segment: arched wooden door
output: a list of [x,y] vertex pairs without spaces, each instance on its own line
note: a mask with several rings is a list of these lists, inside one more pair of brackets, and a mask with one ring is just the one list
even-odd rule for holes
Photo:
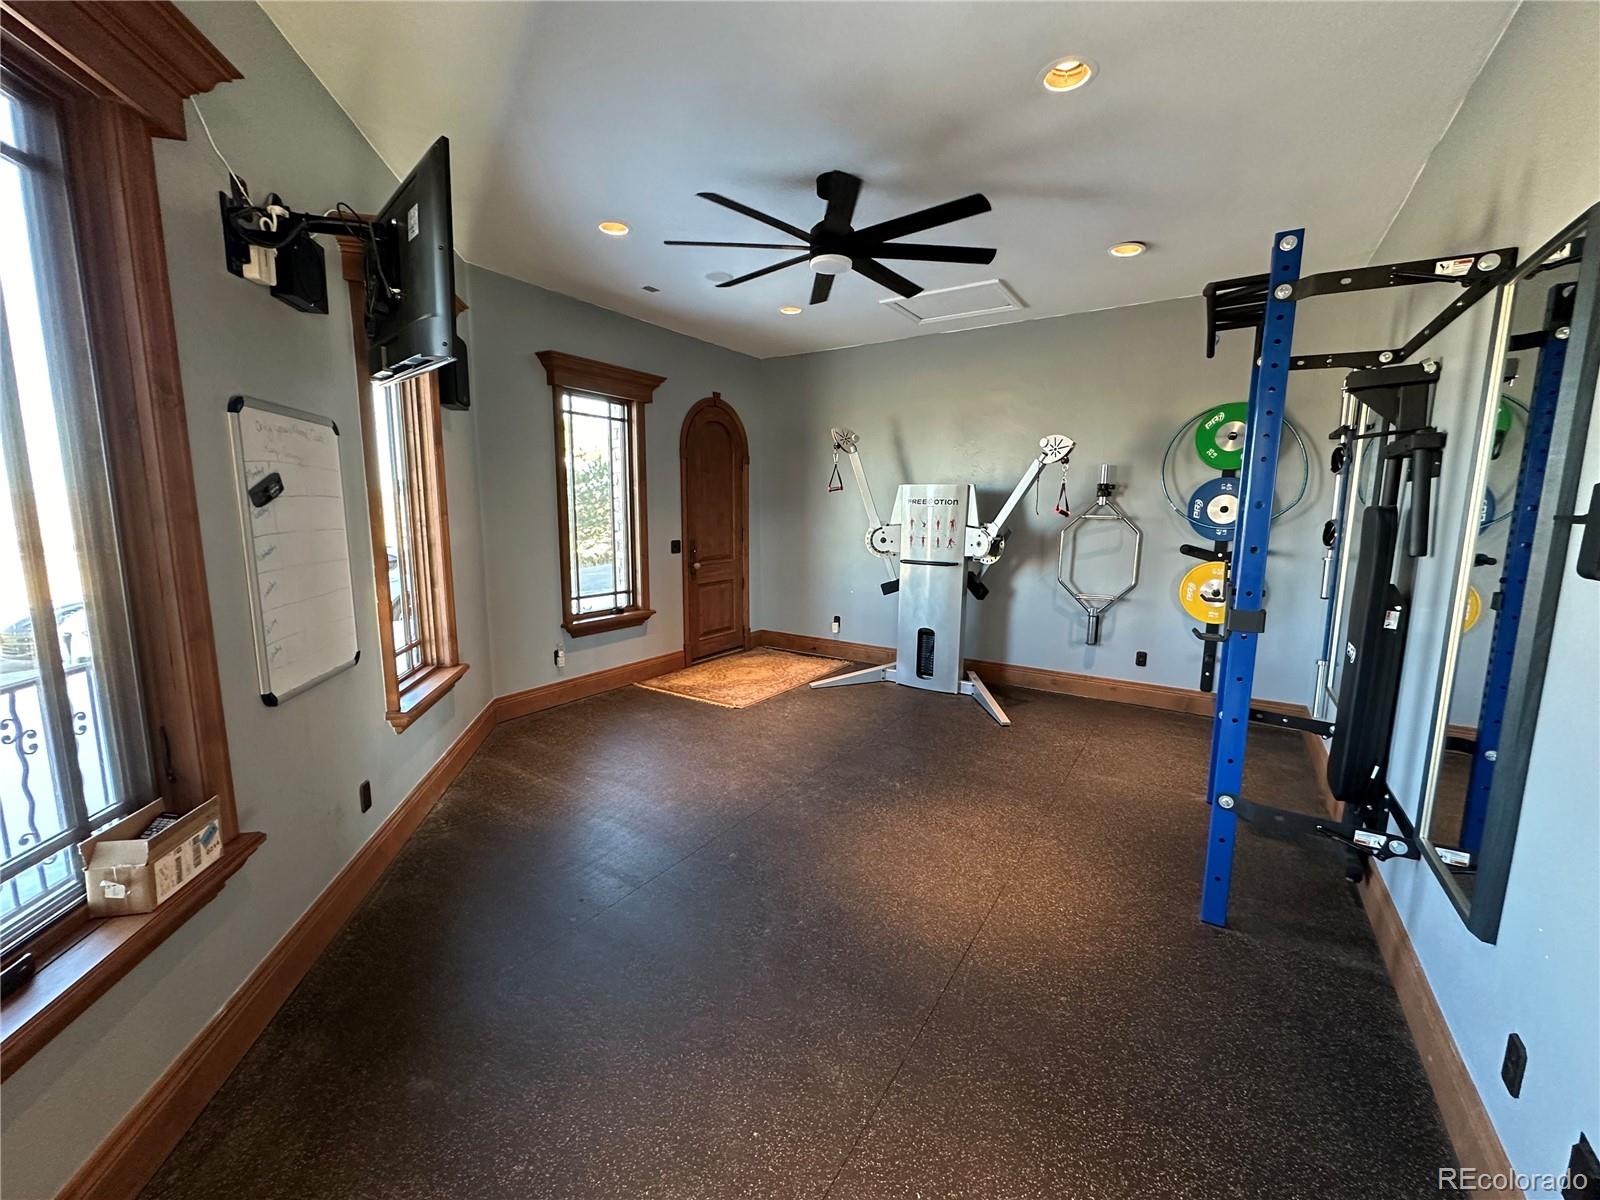
[[717,392],[693,406],[684,419],[680,440],[685,654],[689,663],[748,645],[748,484],[749,461],[748,442],[740,418]]

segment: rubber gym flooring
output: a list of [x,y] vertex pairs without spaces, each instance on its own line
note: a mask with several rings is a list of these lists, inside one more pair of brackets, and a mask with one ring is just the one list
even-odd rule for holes
[[[1336,847],[1241,835],[1229,930],[1196,920],[1204,832],[1207,719],[1033,692],[995,689],[1015,725],[998,728],[970,701],[883,684],[786,695],[738,712],[631,687],[499,726],[236,1070],[144,1193],[150,1199],[607,1197],[1254,1198],[1437,1197],[1436,1168],[1454,1161],[1416,1051]],[[1297,734],[1264,728],[1252,733],[1248,788],[1263,799],[1312,801],[1315,786]]]

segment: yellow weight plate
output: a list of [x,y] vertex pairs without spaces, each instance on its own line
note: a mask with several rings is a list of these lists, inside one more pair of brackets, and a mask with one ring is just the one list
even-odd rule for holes
[[1481,594],[1475,586],[1469,585],[1462,621],[1462,632],[1470,631],[1480,619],[1482,612],[1482,603]]
[[1226,614],[1224,596],[1225,564],[1219,561],[1199,563],[1188,571],[1181,580],[1178,595],[1180,605],[1189,616],[1204,624],[1221,624]]

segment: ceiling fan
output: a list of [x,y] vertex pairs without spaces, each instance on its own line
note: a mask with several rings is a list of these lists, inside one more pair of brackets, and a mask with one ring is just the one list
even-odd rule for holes
[[809,302],[814,305],[827,301],[835,276],[853,271],[908,299],[920,293],[923,288],[882,264],[881,259],[986,264],[992,262],[997,252],[991,248],[897,243],[895,239],[990,211],[990,202],[983,194],[973,194],[861,229],[852,228],[851,221],[863,180],[838,169],[817,176],[816,193],[826,204],[825,216],[808,232],[714,192],[697,193],[701,197],[777,229],[797,239],[797,243],[751,243],[666,240],[667,245],[803,251],[796,256],[716,285],[729,288],[803,262],[816,273]]

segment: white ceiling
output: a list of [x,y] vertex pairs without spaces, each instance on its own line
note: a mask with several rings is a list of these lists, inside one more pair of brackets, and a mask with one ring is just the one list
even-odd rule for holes
[[[978,190],[988,194],[995,211],[909,240],[997,246],[993,267],[908,263],[900,269],[927,289],[1001,277],[1024,301],[1020,320],[1193,295],[1210,279],[1262,270],[1274,230],[1307,227],[1307,270],[1363,264],[1372,253],[1510,17],[1512,3],[363,3],[266,0],[266,12],[398,175],[441,133],[451,137],[456,247],[468,261],[762,358],[925,333],[883,304],[886,292],[855,274],[839,279],[828,303],[785,318],[778,306],[806,303],[812,274],[803,264],[735,288],[715,289],[707,273],[740,274],[787,256],[784,252],[663,247],[662,239],[785,241],[776,231],[695,197],[716,190],[807,229],[822,216],[814,176],[835,167],[864,177],[858,227]],[[1053,96],[1036,82],[1045,65],[1066,53],[1095,60],[1100,74],[1079,91]],[[1151,243],[1141,259],[1112,261],[1105,248],[1127,238]],[[607,218],[629,223],[630,236],[610,239],[595,230]],[[292,197],[292,180],[270,182]]]

